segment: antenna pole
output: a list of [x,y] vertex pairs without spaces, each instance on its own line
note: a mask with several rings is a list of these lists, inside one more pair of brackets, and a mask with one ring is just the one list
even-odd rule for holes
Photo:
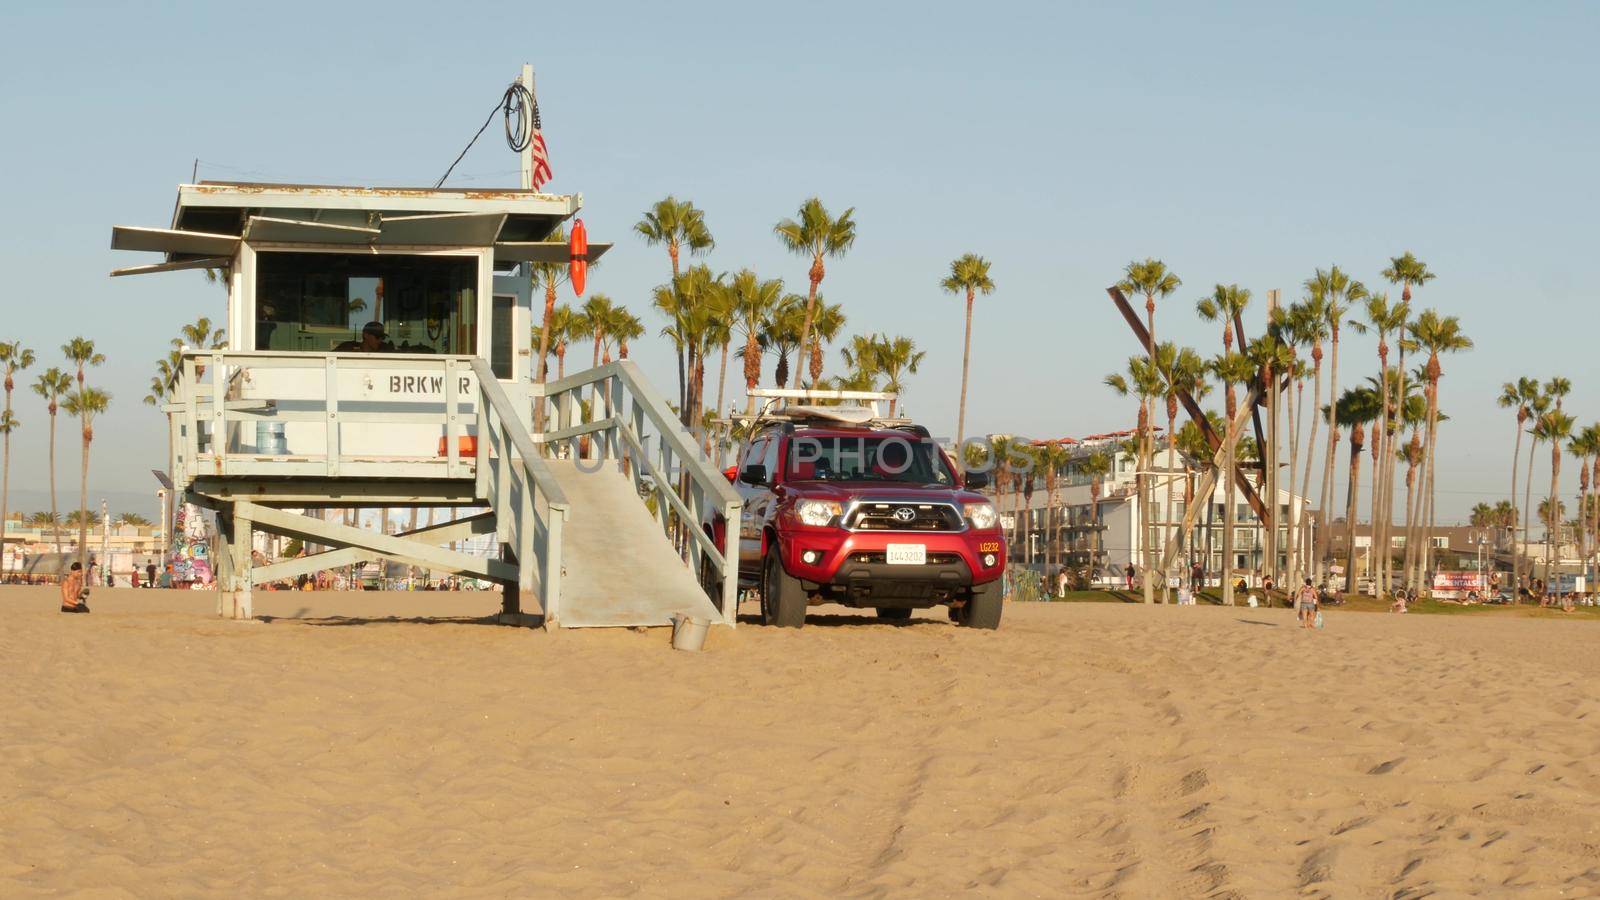
[[[523,190],[533,190],[533,156],[531,140],[519,154],[521,180],[520,184]],[[530,63],[524,63],[518,81],[528,90],[531,98],[534,89],[533,70]],[[531,120],[532,112],[531,108],[525,111],[524,122],[524,127],[531,130],[532,126]]]

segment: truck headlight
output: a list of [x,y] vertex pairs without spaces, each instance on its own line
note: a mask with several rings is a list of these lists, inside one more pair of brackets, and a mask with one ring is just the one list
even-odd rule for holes
[[802,524],[809,526],[820,527],[829,525],[843,510],[838,502],[817,500],[802,500],[795,505],[795,514]]
[[990,502],[965,503],[965,514],[974,528],[982,530],[994,527],[998,519],[994,506]]

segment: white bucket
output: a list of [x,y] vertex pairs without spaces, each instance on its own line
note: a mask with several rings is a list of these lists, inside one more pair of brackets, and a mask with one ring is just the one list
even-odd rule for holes
[[701,651],[709,629],[709,620],[678,614],[673,617],[673,631],[672,644],[675,649],[689,651]]

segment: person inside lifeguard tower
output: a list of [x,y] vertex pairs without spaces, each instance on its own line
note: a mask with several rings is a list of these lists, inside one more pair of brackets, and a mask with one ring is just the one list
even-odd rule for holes
[[395,352],[395,346],[387,338],[384,327],[381,322],[371,321],[364,326],[359,341],[345,341],[335,347],[335,352],[366,352],[370,353],[385,352]]

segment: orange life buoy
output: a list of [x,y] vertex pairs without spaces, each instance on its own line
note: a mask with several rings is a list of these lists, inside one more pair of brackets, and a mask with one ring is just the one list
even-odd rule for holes
[[588,260],[587,255],[588,249],[586,229],[581,219],[575,219],[569,242],[569,278],[576,296],[581,297],[584,292]]

